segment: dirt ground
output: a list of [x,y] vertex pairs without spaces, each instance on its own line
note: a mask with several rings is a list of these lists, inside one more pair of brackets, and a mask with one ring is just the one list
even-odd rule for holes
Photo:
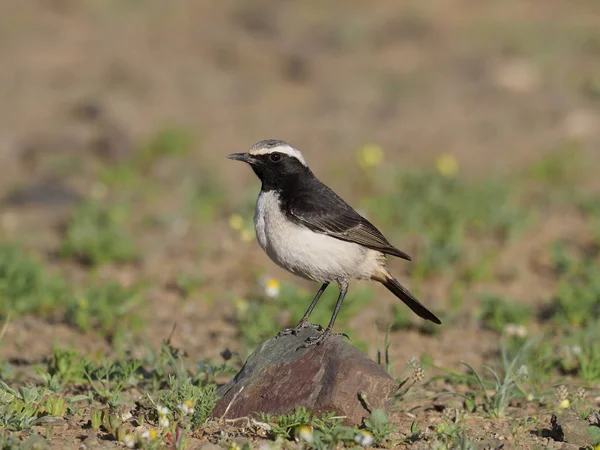
[[[3,202],[0,211],[0,238],[20,243],[74,285],[115,280],[126,286],[152,280],[139,311],[145,324],[126,345],[134,354],[167,338],[176,322],[172,343],[188,353],[190,361],[219,358],[224,348],[243,355],[245,351],[234,316],[232,297],[245,295],[252,287],[254,274],[267,274],[310,290],[317,288],[278,269],[254,242],[239,243],[227,219],[258,192],[258,182],[248,168],[224,159],[227,154],[244,150],[265,137],[283,139],[300,148],[316,174],[351,203],[362,198],[354,182],[357,148],[375,142],[385,151],[385,165],[402,169],[432,167],[441,153],[455,156],[461,176],[472,181],[518,173],[569,142],[576,142],[587,167],[593,170],[600,161],[600,7],[594,0],[565,1],[479,0],[284,2],[117,0],[34,0],[15,2],[0,1],[0,193],[5,200],[17,189],[30,188],[27,196]],[[469,314],[482,290],[489,289],[535,306],[549,299],[556,282],[534,266],[555,240],[588,241],[589,224],[566,204],[549,210],[537,226],[499,251],[495,272],[514,271],[517,276],[466,285],[463,314],[438,333],[425,334],[416,329],[395,330],[390,337],[390,354],[399,371],[412,356],[429,355],[434,366],[460,371],[463,360],[475,367],[498,360],[498,333],[483,329]],[[130,157],[140,142],[168,125],[188,130],[194,138],[193,150],[178,162],[159,165],[145,175],[154,181],[153,190],[135,196],[127,213],[128,229],[143,253],[136,263],[106,264],[94,269],[56,255],[65,222],[76,206],[75,197],[105,199],[97,171]],[[0,345],[0,357],[24,367],[45,360],[56,344],[88,354],[114,352],[110,343],[93,331],[83,332],[61,322],[30,315],[12,318]],[[353,338],[365,343],[365,351],[374,358],[389,322],[394,299],[381,287],[374,285],[375,299],[347,325]],[[510,419],[492,421],[474,414],[465,424],[474,440],[497,439],[508,448],[560,448],[561,443],[536,435],[525,425],[516,433]],[[404,434],[415,417],[432,428],[442,418],[435,395],[449,388],[442,381],[429,385],[391,416]],[[185,193],[181,179],[219,184],[224,199],[208,221],[196,221],[182,213]],[[433,310],[448,310],[452,272],[432,276],[420,285],[421,295]],[[77,448],[86,431],[76,421],[53,435],[51,448]],[[171,285],[180,273],[203,275],[203,287],[186,298]],[[539,423],[549,423],[550,409],[515,406],[515,417],[539,416]],[[392,261],[390,267],[412,285],[405,262]],[[580,179],[579,189],[593,191],[599,184],[594,176]],[[166,226],[141,226],[148,217],[164,218]],[[411,242],[395,242],[401,248],[416,249]]]

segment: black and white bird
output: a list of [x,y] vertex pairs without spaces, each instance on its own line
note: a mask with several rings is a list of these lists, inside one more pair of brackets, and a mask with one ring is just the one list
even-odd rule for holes
[[380,282],[418,315],[437,324],[441,324],[440,320],[422,304],[389,273],[386,264],[386,254],[407,260],[411,259],[407,254],[391,245],[379,230],[318,179],[309,168],[301,152],[281,140],[264,140],[254,144],[248,152],[231,154],[227,158],[248,163],[262,182],[262,187],[256,203],[254,222],[258,243],[270,258],[279,266],[300,277],[322,283],[322,285],[299,323],[293,328],[283,330],[280,335],[295,334],[307,325],[309,317],[322,294],[332,281],[338,284],[340,292],[332,317],[328,325],[320,335],[309,338],[303,346],[309,346],[321,343],[330,334],[351,280],[371,279]]

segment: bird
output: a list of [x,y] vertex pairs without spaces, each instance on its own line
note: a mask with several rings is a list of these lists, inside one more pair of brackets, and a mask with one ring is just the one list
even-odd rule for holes
[[267,139],[255,143],[247,152],[229,154],[228,159],[245,162],[252,168],[262,184],[255,206],[254,221],[255,232],[259,245],[275,264],[299,277],[322,284],[297,326],[282,330],[277,336],[296,334],[309,325],[309,317],[323,293],[331,283],[336,282],[339,288],[339,295],[329,323],[325,329],[319,327],[320,333],[307,338],[302,346],[306,348],[320,344],[332,334],[334,324],[348,290],[350,281],[357,280],[375,280],[383,285],[420,317],[440,325],[441,320],[414,297],[388,270],[386,260],[388,255],[410,261],[411,257],[391,244],[378,229],[315,176],[300,151],[284,141],[275,139]]

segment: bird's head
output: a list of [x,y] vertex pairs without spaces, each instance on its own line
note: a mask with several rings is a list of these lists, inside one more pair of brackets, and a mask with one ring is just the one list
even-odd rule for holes
[[271,140],[260,141],[253,145],[249,151],[245,153],[236,153],[228,155],[227,158],[248,163],[262,182],[264,189],[281,189],[287,185],[294,183],[303,176],[310,176],[311,173],[301,152],[285,142],[280,140]]

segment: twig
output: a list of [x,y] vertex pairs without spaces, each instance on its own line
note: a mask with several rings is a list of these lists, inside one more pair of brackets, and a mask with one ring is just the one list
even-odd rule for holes
[[223,420],[225,416],[226,416],[232,405],[235,401],[241,392],[244,390],[245,386],[242,386],[238,392],[234,395],[232,399],[229,403],[225,411],[221,417],[221,420]]
[[236,422],[244,420],[246,421],[246,425],[248,428],[250,424],[251,424],[266,431],[271,431],[272,427],[267,423],[259,421],[253,418],[248,416],[232,419],[225,419],[225,423],[231,424],[235,424]]

